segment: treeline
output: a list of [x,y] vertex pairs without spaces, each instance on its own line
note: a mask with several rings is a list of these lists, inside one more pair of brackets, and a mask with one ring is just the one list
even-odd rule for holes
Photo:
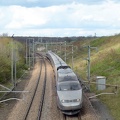
[[20,36],[16,36],[13,38],[21,42],[25,42],[25,41],[30,39],[30,40],[34,39],[34,41],[37,41],[45,43],[48,42],[64,42],[65,41],[69,43],[69,42],[81,40],[93,39],[95,37],[90,36],[86,37],[82,36],[76,37],[75,36],[71,37],[37,37],[36,36],[34,37],[35,36],[31,37],[27,36],[29,37]]
[[[12,61],[13,63],[16,62],[17,74],[16,72],[17,77],[20,77],[23,72],[24,69],[26,68],[25,63],[25,48],[24,44],[21,43],[17,41],[13,41],[16,43],[14,44],[12,44],[12,41],[13,39],[9,37],[0,37],[0,84],[8,82],[11,82],[11,67]],[[13,61],[15,59],[12,59],[12,56],[16,58],[15,60],[17,61]],[[14,53],[15,51],[15,55]]]

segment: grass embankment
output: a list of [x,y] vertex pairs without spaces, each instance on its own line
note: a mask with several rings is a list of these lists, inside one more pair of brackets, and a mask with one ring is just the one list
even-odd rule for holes
[[[0,40],[0,84],[4,85],[10,88],[12,86],[11,75],[11,68],[12,52],[12,47],[13,49],[13,54],[15,59],[16,57],[16,67],[17,71],[16,76],[18,79],[23,73],[24,68],[25,70],[25,62],[24,53],[25,55],[24,50],[25,52],[24,46],[20,43],[16,41],[13,42],[15,42],[13,46],[12,41],[12,39],[8,37],[1,37]],[[4,90],[1,88],[0,86],[0,90]],[[15,61],[12,62],[15,63]],[[0,96],[2,94],[1,92]],[[16,56],[15,54],[16,52]]]
[[[95,81],[96,76],[104,76],[108,79],[105,81],[109,84],[115,85],[119,85],[120,87],[120,35],[116,35],[116,36],[107,37],[97,38],[93,40],[90,41],[90,45],[94,47],[98,47],[98,52],[95,51],[97,50],[91,50],[91,81]],[[84,79],[86,80],[87,78],[86,79],[87,62],[84,60],[82,59],[87,58],[87,51],[84,49],[88,49],[86,48],[81,47],[89,44],[88,43],[87,41],[81,42],[80,41],[76,44],[80,46],[79,47],[78,51],[75,51],[78,53],[75,53],[74,66],[75,71]],[[116,95],[103,95],[99,97],[108,107],[110,111],[116,120],[120,120],[120,113],[119,115],[120,107],[120,89],[118,89],[118,94]],[[104,92],[111,92],[115,91],[115,89],[110,87],[107,87],[106,90],[102,91],[97,91],[95,85],[91,85],[92,92],[93,91],[97,93]],[[79,55],[77,55],[75,54],[79,53]]]

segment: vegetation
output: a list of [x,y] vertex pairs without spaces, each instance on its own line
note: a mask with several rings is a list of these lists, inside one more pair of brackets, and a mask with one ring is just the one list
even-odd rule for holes
[[[87,62],[86,58],[88,58],[88,47],[89,43],[92,47],[97,47],[98,51],[94,50],[96,49],[91,49],[91,81],[95,81],[96,80],[96,76],[104,76],[108,79],[106,80],[108,84],[116,85],[120,85],[120,35],[116,35],[116,36],[105,37],[95,38],[86,38],[84,37],[79,40],[76,38],[74,38],[74,43],[71,39],[65,38],[65,39],[70,45],[70,41],[74,46],[73,56],[74,58],[74,70],[83,80],[87,80]],[[12,45],[11,43],[12,39],[8,37],[1,37],[0,40],[0,84],[5,84],[10,87],[11,79],[11,53],[12,47],[15,51],[16,49],[17,67],[17,77],[21,76],[23,72],[23,70],[27,68],[25,65],[25,57],[24,59],[25,52],[24,54],[25,49],[23,44],[19,42],[16,41],[16,45]],[[116,120],[120,120],[120,113],[119,115],[120,107],[120,91],[118,88],[118,94],[116,95],[105,95],[98,97],[109,107],[110,111]],[[91,91],[95,92],[96,94],[102,92],[115,92],[115,89],[111,87],[107,87],[105,91],[100,91],[96,90],[96,86],[95,85],[91,85]],[[72,54],[72,50],[71,46],[66,48],[67,52],[67,64],[68,62],[70,66],[72,66],[72,62],[71,58]],[[60,46],[54,46],[53,48],[57,53],[60,49],[59,55],[61,56],[62,55],[64,60],[65,45],[64,47],[63,45],[61,49]],[[51,46],[48,46],[48,50],[50,48],[51,50]],[[56,37],[55,40],[57,39]]]
[[13,53],[14,55],[14,57],[16,57],[16,63],[17,71],[17,78],[21,76],[23,73],[24,68],[25,70],[25,61],[24,54],[25,50],[24,45],[19,42],[18,42],[14,40],[14,46],[12,43],[12,39],[8,37],[1,37],[0,40],[0,84],[7,84],[9,86],[8,82],[9,83],[11,83],[11,66],[12,54],[12,49],[13,47],[13,52],[14,52],[16,52],[16,55]]
[[[92,40],[75,41],[74,45],[77,45],[78,49],[74,52],[74,70],[79,74],[82,79],[87,80],[87,73],[86,75],[87,67],[87,61],[83,58],[87,58],[88,51],[87,50],[86,46],[90,45],[89,44],[89,42],[92,47],[98,47],[98,51],[94,50],[96,49],[91,49],[91,81],[95,81],[96,80],[96,76],[104,76],[108,79],[105,81],[109,84],[115,85],[119,85],[120,87],[120,35],[115,35],[117,36],[103,37],[99,38],[95,38]],[[99,97],[108,107],[110,111],[116,120],[120,120],[120,113],[119,115],[120,107],[120,91],[118,88],[118,94],[116,95],[103,95]],[[102,91],[97,91],[95,85],[91,85],[91,91],[96,92],[96,94],[102,92],[115,92],[115,89],[111,87],[107,87],[106,90]],[[71,61],[69,61],[69,64],[71,64]]]

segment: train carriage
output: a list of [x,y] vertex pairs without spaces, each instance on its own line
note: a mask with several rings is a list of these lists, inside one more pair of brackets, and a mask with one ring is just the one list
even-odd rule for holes
[[82,103],[83,99],[82,94],[82,89],[79,81],[78,80],[77,76],[76,75],[73,71],[61,58],[51,51],[48,51],[46,55],[50,60],[52,64],[55,74],[56,82],[57,98],[57,104],[59,109],[65,114],[69,115],[73,115],[79,113],[79,112],[82,107]]

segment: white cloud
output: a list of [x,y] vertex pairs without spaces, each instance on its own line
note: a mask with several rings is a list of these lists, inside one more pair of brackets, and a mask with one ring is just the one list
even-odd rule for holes
[[74,2],[70,4],[57,6],[45,7],[34,7],[30,8],[19,6],[0,7],[0,21],[1,19],[0,25],[1,29],[0,32],[4,31],[8,32],[12,34],[11,32],[18,35],[42,35],[46,36],[50,35],[55,36],[64,36],[87,35],[94,34],[95,32],[99,35],[108,35],[116,32],[120,32],[120,31],[117,30],[120,29],[120,4],[114,2],[109,0],[106,1],[101,4],[97,5],[89,5],[76,3]]
[[27,27],[29,28],[31,26],[37,26],[44,25],[49,19],[46,15],[41,8],[29,8],[18,6],[12,6],[8,8],[10,13],[11,13],[12,17],[11,15],[12,18],[11,21],[8,22],[5,27],[9,29],[25,28]]

